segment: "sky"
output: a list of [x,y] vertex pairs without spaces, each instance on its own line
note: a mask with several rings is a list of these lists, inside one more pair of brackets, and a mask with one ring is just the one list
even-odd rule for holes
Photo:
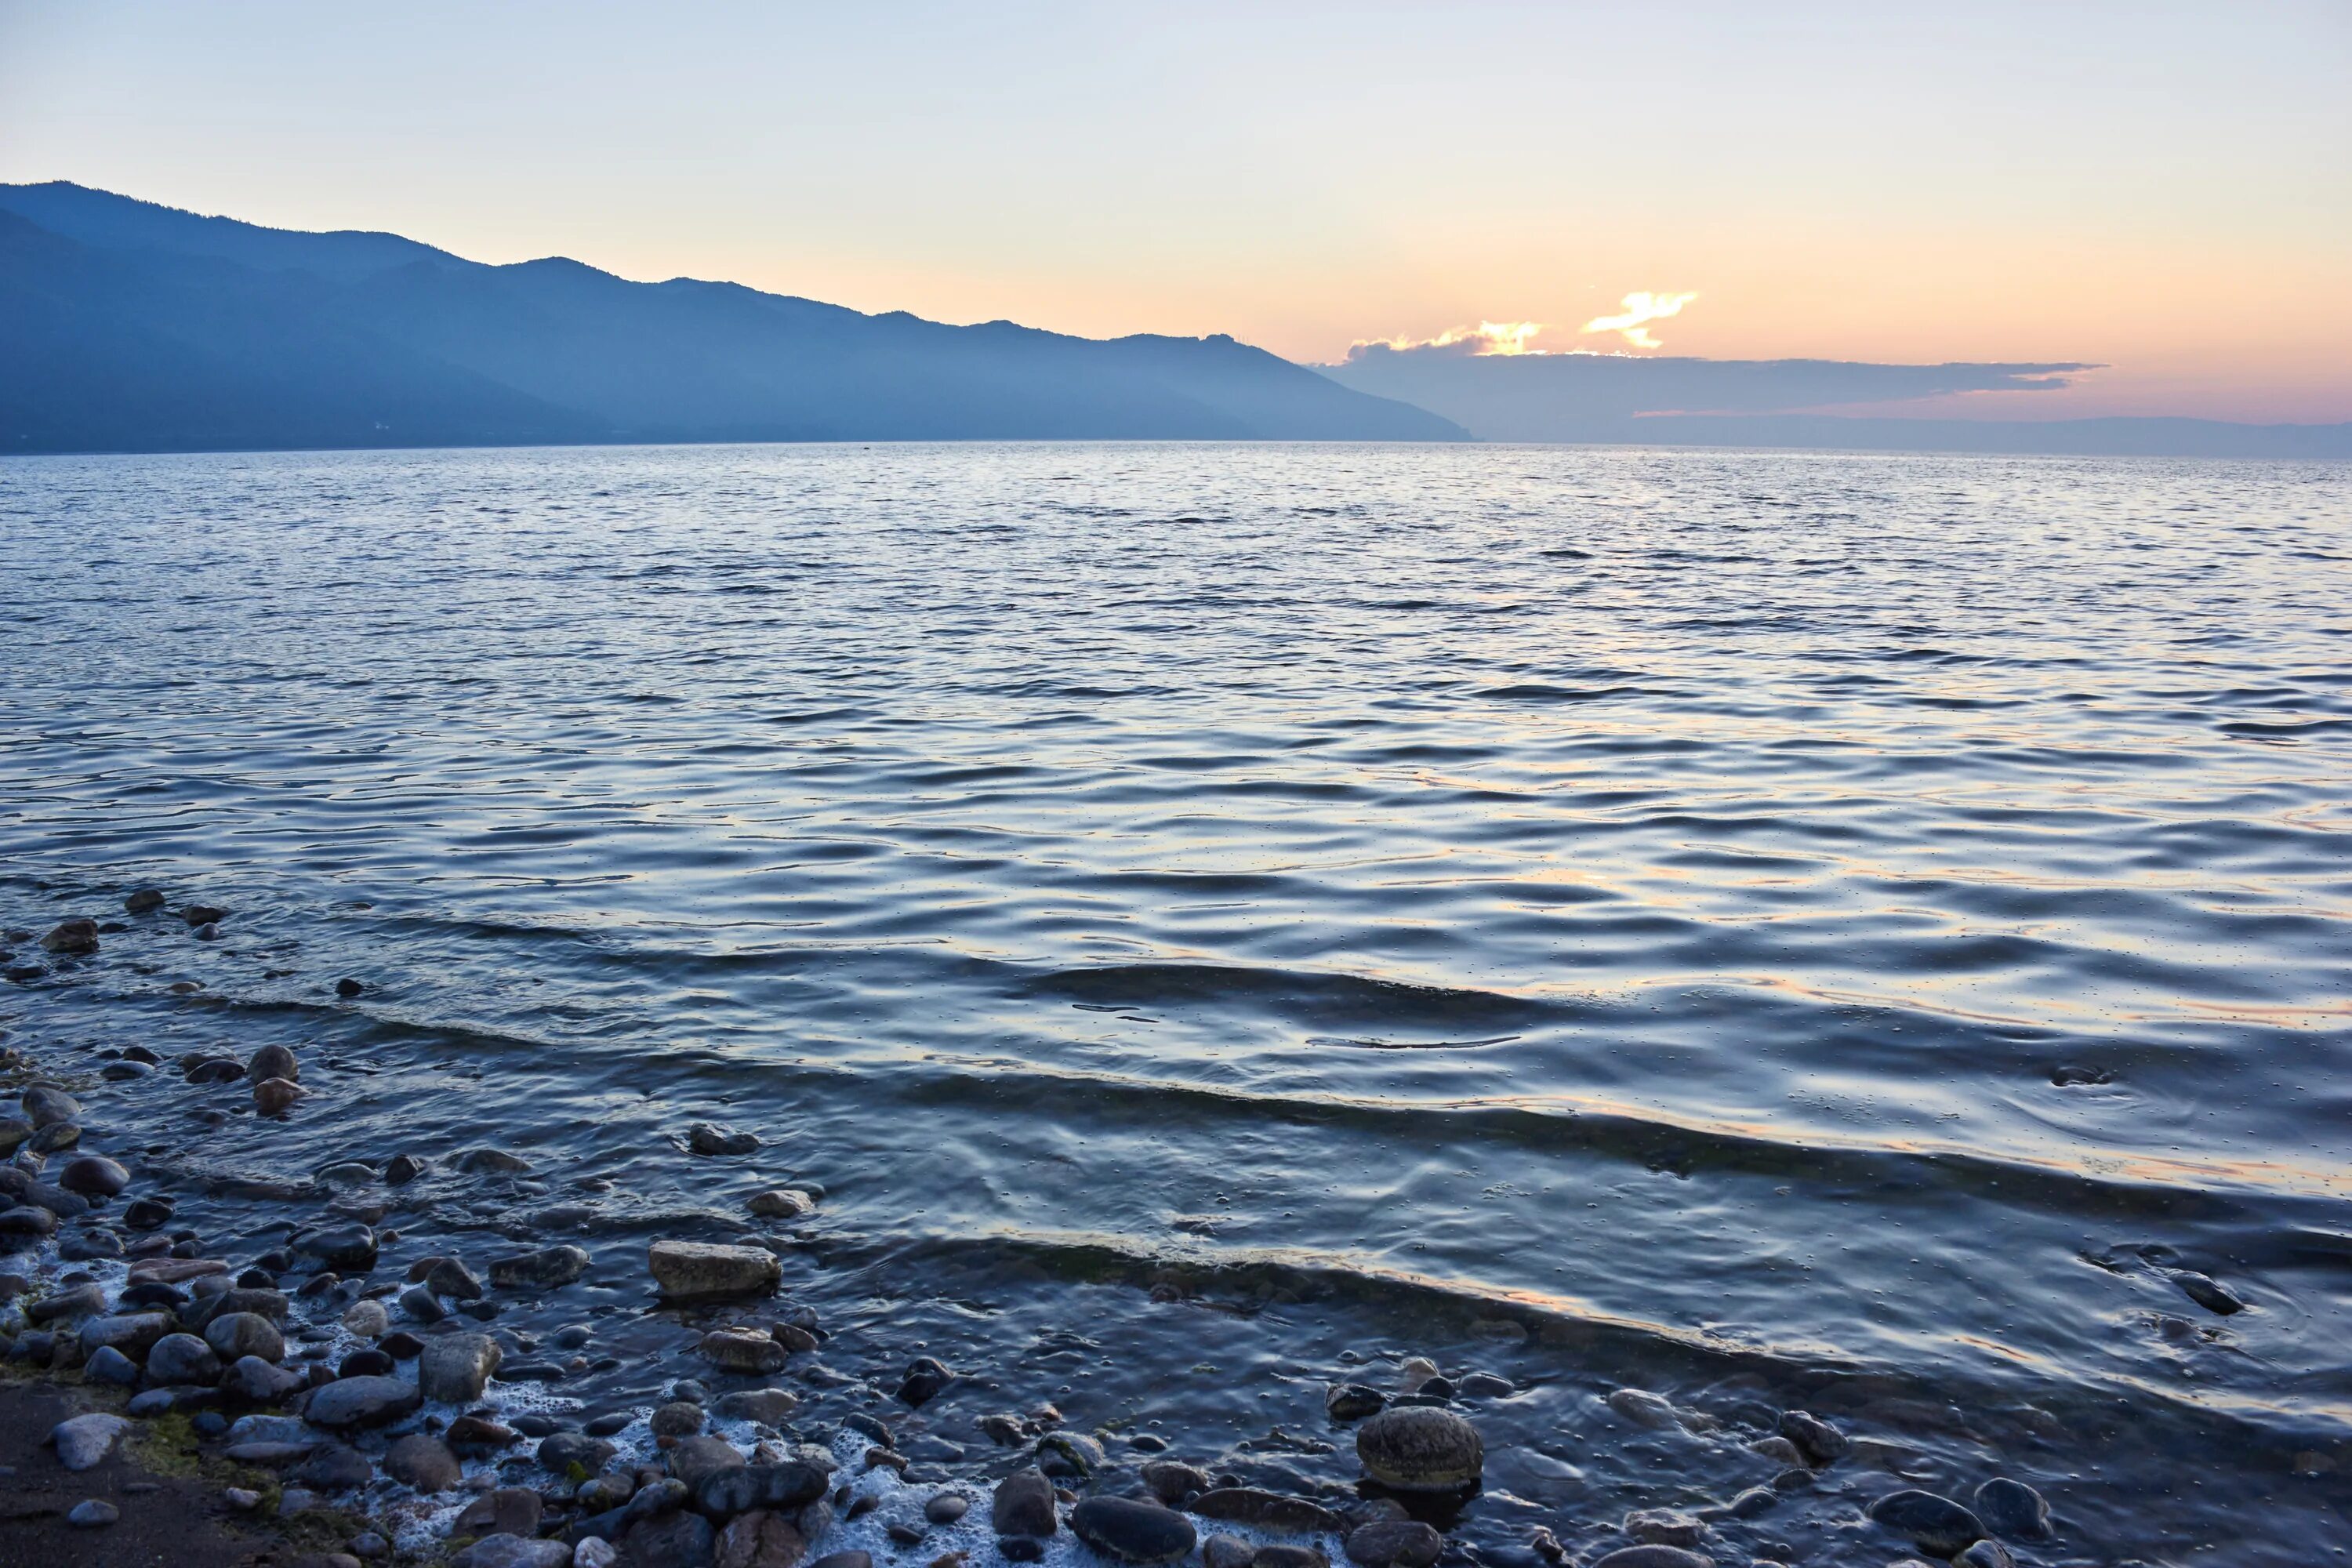
[[[2258,420],[2352,420],[2352,1],[2095,4],[1442,4],[928,5],[144,4],[0,0],[0,181],[61,179],[283,227],[389,229],[488,262],[565,254],[633,279],[693,276],[959,322],[1003,318],[1087,335],[1227,332],[1306,363],[1338,361],[1360,340],[1418,341],[1497,322],[1517,346],[1738,357],[2092,362],[2105,366],[2062,393],[1971,393],[1917,410],[2020,418],[2157,413]],[[1685,300],[1625,332],[1579,329],[1627,314],[1627,295]]]

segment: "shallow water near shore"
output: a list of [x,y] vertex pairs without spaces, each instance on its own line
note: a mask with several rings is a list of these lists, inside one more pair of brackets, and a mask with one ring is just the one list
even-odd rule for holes
[[[298,1051],[312,1097],[279,1121],[171,1071],[90,1094],[96,1138],[180,1182],[181,1216],[235,1256],[301,1211],[248,1195],[343,1160],[425,1154],[436,1172],[380,1199],[407,1257],[572,1241],[597,1259],[589,1280],[498,1320],[531,1334],[587,1321],[610,1365],[541,1390],[594,1411],[651,1405],[693,1340],[650,1304],[642,1250],[653,1237],[786,1234],[785,1288],[833,1331],[808,1413],[862,1408],[917,1353],[971,1374],[914,1422],[990,1459],[972,1416],[1054,1400],[1074,1426],[1165,1436],[1175,1456],[1291,1489],[1353,1480],[1351,1436],[1322,1413],[1330,1381],[1395,1385],[1402,1356],[1508,1379],[1516,1393],[1464,1398],[1490,1458],[1456,1538],[1490,1562],[1519,1562],[1538,1523],[1586,1554],[1633,1509],[1721,1501],[1780,1468],[1745,1447],[1763,1410],[1810,1408],[1858,1438],[1857,1453],[1719,1540],[1811,1563],[1883,1563],[1905,1554],[1858,1508],[1907,1483],[1958,1495],[2004,1473],[2048,1493],[2061,1531],[2026,1561],[2290,1564],[2336,1555],[2352,1477],[2352,466],[1577,449],[1181,446],[727,447],[16,459],[0,462],[0,927],[121,919],[96,959],[0,988],[0,1028],[50,1064],[100,1047]],[[121,904],[142,885],[229,910],[215,942]],[[805,1177],[826,1194],[805,1221],[752,1221],[745,1197]],[[697,1120],[757,1133],[758,1154],[707,1159],[682,1145]],[[1624,1386],[1665,1395],[1684,1418],[1643,1428],[1603,1402]],[[449,1156],[491,1145],[530,1161],[528,1175],[459,1174]],[[2182,1289],[2193,1270],[2248,1303],[2222,1316]]]

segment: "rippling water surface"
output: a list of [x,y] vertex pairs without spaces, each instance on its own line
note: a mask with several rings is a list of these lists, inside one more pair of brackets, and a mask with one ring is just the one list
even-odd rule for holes
[[[599,1258],[585,1305],[616,1344],[667,1354],[678,1327],[643,1311],[646,1239],[738,1232],[746,1193],[798,1175],[826,1187],[786,1273],[836,1331],[827,1360],[856,1379],[926,1350],[976,1375],[930,1422],[1055,1399],[1075,1422],[1159,1427],[1190,1455],[1294,1486],[1353,1477],[1321,1392],[1335,1376],[1392,1384],[1400,1355],[1511,1378],[1517,1394],[1467,1404],[1496,1456],[1462,1540],[1507,1562],[1540,1521],[1582,1550],[1632,1507],[1699,1503],[1771,1478],[1739,1422],[1801,1404],[1862,1438],[1857,1456],[1738,1538],[1822,1563],[1901,1556],[1854,1511],[1902,1477],[1953,1491],[2007,1472],[2048,1490],[2066,1530],[2047,1561],[2309,1562],[2352,1493],[2352,468],[2332,466],[1507,448],[934,446],[43,459],[0,462],[0,924],[110,914],[142,883],[233,911],[210,945],[169,917],[125,921],[97,961],[0,991],[0,1024],[40,1047],[297,1047],[316,1096],[286,1122],[191,1120],[239,1099],[163,1076],[119,1102],[129,1144],[187,1176],[300,1179],[334,1159],[510,1148],[531,1177],[429,1177],[394,1201],[413,1251],[560,1234]],[[636,1355],[564,1391],[591,1404],[645,1396],[678,1369]],[[1675,1399],[1698,1431],[1630,1426],[1600,1396],[1632,1384]],[[756,1131],[758,1157],[698,1159],[677,1142],[696,1119]],[[2179,1272],[2210,1274],[2250,1303],[2226,1318],[2189,1300]],[[264,1217],[218,1199],[224,1236]]]

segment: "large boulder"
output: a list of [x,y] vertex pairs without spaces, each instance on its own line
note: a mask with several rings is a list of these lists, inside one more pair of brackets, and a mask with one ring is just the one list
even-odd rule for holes
[[782,1269],[779,1258],[763,1248],[668,1240],[656,1242],[648,1248],[648,1265],[663,1300],[676,1304],[733,1299],[772,1292],[781,1284]]

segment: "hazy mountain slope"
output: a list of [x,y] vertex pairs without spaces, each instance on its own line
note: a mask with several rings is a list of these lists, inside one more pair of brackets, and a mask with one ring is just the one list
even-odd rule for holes
[[[55,184],[0,187],[0,214],[16,213],[0,291],[13,351],[0,367],[0,450],[652,440],[1008,438],[1258,438],[1463,440],[1460,427],[1414,407],[1361,393],[1229,338],[1086,340],[998,322],[963,328],[690,279],[635,283],[562,258],[488,267],[389,235],[287,233]],[[104,263],[63,265],[28,237],[42,232]]]

